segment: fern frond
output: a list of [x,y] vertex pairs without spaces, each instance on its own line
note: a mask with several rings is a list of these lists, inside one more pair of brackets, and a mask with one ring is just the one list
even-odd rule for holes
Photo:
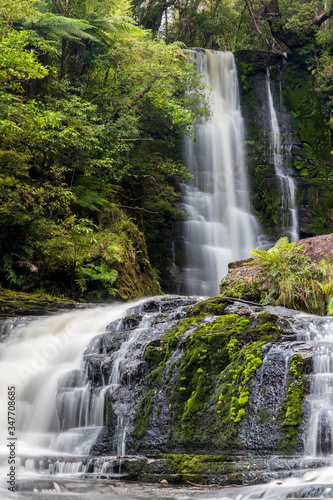
[[260,250],[256,249],[251,251],[251,256],[258,257],[266,257],[267,253],[268,252],[264,250]]
[[96,192],[89,189],[82,185],[78,185],[73,187],[73,191],[76,197],[77,204],[84,208],[87,208],[98,211],[107,204],[107,200],[99,196]]
[[95,28],[88,21],[79,19],[68,18],[50,13],[46,13],[40,17],[37,21],[32,23],[30,22],[23,23],[23,26],[27,29],[33,30],[42,35],[59,38],[76,39],[89,39],[93,41],[100,42],[100,40],[90,32]]
[[275,244],[275,245],[271,248],[267,251],[270,252],[274,251],[279,250],[289,244],[289,240],[288,237],[281,237]]
[[333,315],[333,297],[328,301],[327,308],[327,314],[329,315]]

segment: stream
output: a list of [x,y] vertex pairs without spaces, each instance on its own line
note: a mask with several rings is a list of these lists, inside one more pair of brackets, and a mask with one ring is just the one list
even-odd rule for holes
[[[249,464],[266,462],[266,484],[256,484],[255,478],[242,487],[191,487],[155,484],[137,484],[127,481],[120,468],[123,459],[135,460],[135,455],[126,455],[128,446],[131,451],[131,436],[137,386],[140,382],[134,374],[138,374],[147,345],[164,337],[166,332],[180,319],[186,317],[186,309],[202,299],[197,297],[161,296],[137,301],[131,303],[81,309],[44,318],[17,318],[4,321],[1,325],[0,363],[1,379],[1,498],[61,499],[92,498],[193,498],[246,499],[269,498],[331,498],[333,494],[333,464],[331,460],[333,449],[332,419],[333,413],[333,319],[319,317],[272,307],[266,309],[288,319],[299,344],[305,352],[310,350],[314,356],[314,371],[308,375],[310,391],[305,400],[308,422],[303,431],[304,453],[293,457],[260,457],[253,455],[247,458]],[[106,438],[103,416],[106,392],[112,401],[116,420],[113,442],[114,455],[102,453]],[[15,434],[8,437],[7,414],[8,387],[15,387]],[[9,454],[8,441],[15,444],[15,493],[7,489],[8,460]],[[265,367],[264,363],[257,373],[262,381]],[[105,366],[111,363],[113,367],[106,371]],[[114,344],[115,349],[110,349],[110,342]]]

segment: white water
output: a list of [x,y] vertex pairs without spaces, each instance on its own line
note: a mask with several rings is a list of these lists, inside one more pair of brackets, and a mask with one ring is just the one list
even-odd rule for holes
[[[6,343],[0,345],[1,392],[1,443],[6,443],[7,425],[7,387],[15,384],[17,393],[17,414],[16,419],[19,455],[25,457],[19,469],[20,480],[34,481],[39,484],[46,484],[41,498],[58,498],[59,492],[67,492],[67,485],[74,487],[74,474],[113,474],[113,461],[98,458],[87,461],[76,456],[89,451],[103,422],[101,408],[96,412],[96,401],[100,400],[101,391],[117,391],[120,387],[124,388],[122,377],[129,369],[140,351],[135,345],[139,340],[144,345],[151,335],[153,328],[162,328],[155,338],[165,333],[165,324],[160,326],[161,317],[160,312],[145,313],[118,350],[112,354],[113,366],[105,387],[96,392],[87,384],[83,362],[83,355],[92,339],[105,331],[107,325],[113,321],[112,333],[121,329],[121,322],[127,311],[137,313],[146,299],[134,303],[77,311],[30,322],[17,328]],[[329,463],[333,456],[333,318],[325,319],[302,314],[296,315],[302,326],[299,341],[306,340],[316,353],[310,393],[306,398],[310,408],[309,426],[305,431],[305,453],[310,456],[304,458],[303,467],[325,454],[325,461]],[[251,486],[233,489],[188,492],[201,499],[210,498],[246,500],[264,498],[333,498],[333,467],[323,467],[318,469],[293,471],[294,476],[273,481],[268,484]],[[119,403],[124,405],[124,413],[118,412],[118,426],[117,445],[119,454],[125,454],[127,423],[126,398]],[[91,481],[76,479],[75,487],[89,495]],[[122,490],[119,494],[115,491],[108,490],[108,498],[132,498],[132,493]],[[159,490],[146,493],[144,489],[134,498],[161,498]],[[177,305],[171,317],[163,312],[166,321],[174,320],[181,312]],[[105,487],[105,483],[96,484],[93,496],[99,499],[100,488]],[[180,497],[175,489],[168,497]],[[59,459],[59,450],[67,454]],[[75,493],[65,498],[77,498]],[[44,474],[37,471],[37,467],[44,470]],[[66,409],[60,410],[65,400]],[[75,454],[71,460],[67,453]],[[183,491],[183,498],[189,497]]]
[[[16,386],[16,430],[19,436],[19,453],[34,455],[49,452],[58,452],[78,454],[88,454],[91,446],[95,441],[103,422],[101,415],[96,420],[95,403],[98,396],[88,383],[83,358],[84,352],[91,340],[100,333],[104,332],[107,325],[111,322],[122,317],[132,303],[76,311],[41,319],[19,326],[6,343],[0,345],[1,408],[7,408],[7,387]],[[0,419],[1,444],[6,443],[7,421],[7,412],[1,411]],[[141,300],[133,304],[137,305],[145,301]]]
[[249,257],[251,250],[257,246],[256,237],[259,233],[258,223],[250,210],[244,150],[244,126],[240,107],[237,70],[233,54],[228,52],[221,52],[209,50],[198,50],[192,55],[198,68],[203,74],[206,82],[212,89],[212,118],[200,125],[195,133],[196,142],[187,137],[185,144],[185,164],[194,176],[192,181],[182,185],[183,207],[191,215],[184,223],[184,236],[185,252],[187,261],[182,278],[184,282],[186,295],[206,295],[213,296],[217,294],[220,281],[227,273],[227,267],[229,262]]
[[270,118],[271,144],[271,148],[275,171],[278,180],[281,193],[280,202],[281,219],[280,236],[288,236],[290,241],[296,241],[299,239],[298,214],[296,203],[296,188],[294,178],[286,172],[286,167],[284,163],[283,148],[281,142],[281,133],[275,109],[271,90],[269,69],[267,69],[266,81],[267,85],[268,99]]
[[332,319],[319,326],[315,324],[311,324],[306,339],[313,342],[316,355],[314,359],[314,371],[311,382],[311,390],[310,394],[307,398],[310,408],[311,414],[310,423],[306,437],[305,452],[309,455],[314,456],[318,456],[330,454],[333,455],[333,321]]

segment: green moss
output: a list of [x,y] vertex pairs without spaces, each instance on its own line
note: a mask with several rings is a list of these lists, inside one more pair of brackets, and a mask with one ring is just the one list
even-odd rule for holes
[[0,318],[15,316],[40,315],[49,314],[63,308],[73,308],[76,306],[76,302],[71,300],[57,297],[53,297],[44,293],[30,293],[18,292],[11,290],[0,288]]
[[239,423],[245,417],[245,409],[250,393],[250,386],[256,369],[260,367],[262,363],[262,357],[261,347],[263,343],[251,343],[243,348],[237,354],[233,356],[231,364],[221,372],[218,383],[215,395],[217,400],[216,412],[220,417],[223,424],[223,428],[229,427],[231,431],[230,439],[236,433],[236,429],[234,425]]
[[155,277],[149,260],[145,238],[142,232],[130,221],[125,219],[117,227],[119,235],[119,242],[121,246],[121,253],[120,260],[113,266],[118,272],[118,277],[114,285],[117,290],[117,297],[125,300],[129,300],[145,296],[149,296],[161,294],[161,289]]
[[148,377],[148,385],[152,385],[154,383],[160,383],[161,381],[166,362],[169,360],[172,351],[178,344],[178,339],[190,328],[196,325],[202,321],[204,317],[191,317],[180,321],[179,321],[176,326],[169,331],[165,337],[162,346],[154,345],[148,347],[145,353],[145,360],[151,363],[151,371]]
[[265,312],[258,315],[255,322],[257,326],[252,330],[255,340],[259,340],[267,342],[278,342],[282,340],[282,335],[281,335],[283,331],[282,327],[278,326],[279,316]]
[[152,412],[153,408],[153,403],[154,391],[149,391],[143,398],[140,403],[137,411],[134,422],[134,428],[132,433],[133,437],[140,438],[145,435],[147,429],[149,425],[149,418]]
[[[169,431],[167,449],[190,450],[219,448],[226,446],[231,449],[237,449],[238,427],[244,417],[250,393],[254,374],[262,362],[261,345],[265,342],[280,340],[282,332],[277,325],[278,316],[262,312],[257,318],[230,314],[220,316],[210,323],[204,323],[203,311],[211,312],[213,307],[226,307],[220,296],[215,303],[211,300],[201,304],[196,316],[182,320],[166,334],[163,343],[149,346],[146,351],[145,360],[150,364],[150,373],[147,380],[148,397],[146,393],[138,406],[133,437],[142,439],[149,426],[149,417],[154,407],[154,395],[155,391],[166,395],[172,421]],[[176,356],[178,361],[169,362],[171,356]]]
[[[256,163],[251,167],[250,176],[253,194],[252,199],[253,208],[256,214],[266,229],[269,234],[273,234],[278,223],[278,209],[279,205],[278,186],[273,166],[267,163],[261,164]],[[262,139],[263,133],[261,129],[254,137],[255,144],[257,149],[262,144],[263,138]],[[251,156],[260,157],[262,151],[255,150],[253,146],[251,149]]]
[[294,355],[290,361],[290,366],[287,381],[287,391],[286,400],[283,406],[283,422],[282,427],[285,433],[284,438],[280,445],[281,452],[293,453],[297,442],[297,433],[302,417],[302,403],[305,393],[304,370],[304,359],[299,355]]
[[[227,315],[219,318],[210,324],[199,326],[186,340],[185,349],[179,369],[179,375],[172,396],[175,408],[175,424],[173,430],[173,438],[179,442],[197,439],[206,439],[214,427],[219,424],[214,413],[214,407],[218,401],[214,389],[214,383],[223,369],[230,369],[230,358],[236,356],[239,362],[239,353],[248,336],[249,321],[245,316]],[[198,435],[198,429],[202,428],[202,418],[206,418],[210,414],[210,426],[207,419],[207,434]],[[186,390],[179,392],[182,377],[186,377]],[[233,396],[230,391],[230,401]],[[229,415],[229,425],[232,416]],[[224,439],[221,433],[220,438]]]
[[242,484],[242,472],[249,473],[250,466],[248,462],[240,463],[233,462],[229,456],[217,455],[172,454],[164,454],[162,455],[150,455],[149,459],[123,460],[121,466],[122,473],[125,474],[127,480],[139,482],[143,482],[160,483],[161,479],[166,479],[169,484],[186,484],[188,481],[197,484],[212,484],[223,481],[223,485],[232,484]]
[[234,279],[230,282],[228,276],[224,279],[223,279],[220,285],[220,294],[226,296],[236,298],[240,298],[261,303],[264,295],[262,291],[262,285],[263,281],[261,277],[248,277],[243,276],[239,279]]
[[193,308],[191,306],[187,312],[195,316],[202,315],[223,315],[225,308],[230,302],[226,299],[218,296],[199,303]]
[[294,117],[294,125],[298,132],[302,141],[307,149],[307,156],[314,159],[319,157],[323,160],[330,160],[331,138],[331,134],[329,128],[325,122],[320,103],[318,98],[314,91],[314,87],[313,76],[306,71],[289,66],[284,69],[284,83],[285,87],[284,96],[288,111],[292,113]]
[[321,103],[314,89],[313,76],[303,69],[291,67],[284,67],[284,96],[288,110],[293,116],[293,126],[303,143],[303,147],[294,151],[294,166],[304,181],[302,188],[303,198],[308,208],[308,221],[305,228],[309,235],[326,234],[333,231],[331,210],[333,206],[333,179],[331,175],[332,164],[331,160],[332,140],[332,132],[325,119]]

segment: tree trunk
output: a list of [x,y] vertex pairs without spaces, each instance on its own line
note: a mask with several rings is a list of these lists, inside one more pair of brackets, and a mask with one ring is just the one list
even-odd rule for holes
[[67,57],[67,40],[63,38],[62,41],[62,47],[61,60],[61,64],[60,75],[61,79],[65,77],[66,75]]

